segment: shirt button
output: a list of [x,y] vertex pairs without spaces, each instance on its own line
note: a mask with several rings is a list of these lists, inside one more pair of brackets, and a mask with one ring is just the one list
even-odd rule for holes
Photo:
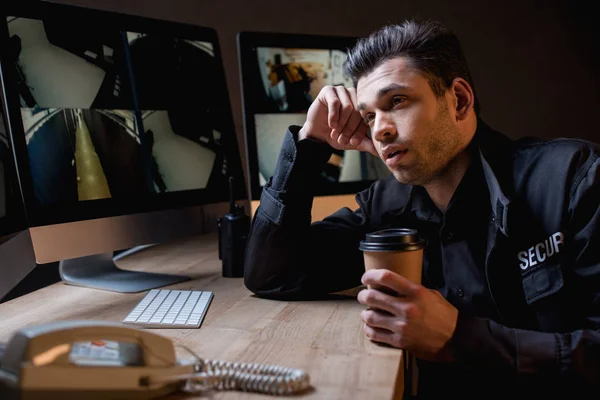
[[454,236],[452,232],[448,232],[446,235],[446,239],[448,240],[452,240]]
[[456,291],[457,295],[462,298],[464,296],[464,292],[463,289],[459,288]]

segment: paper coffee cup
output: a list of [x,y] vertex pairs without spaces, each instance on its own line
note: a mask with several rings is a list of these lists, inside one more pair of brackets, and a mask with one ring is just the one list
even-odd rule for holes
[[[420,284],[422,279],[422,267],[424,242],[415,229],[399,228],[392,228],[374,232],[366,235],[365,239],[360,242],[359,250],[363,251],[365,267],[366,270],[375,269],[387,269],[405,277],[415,283]],[[380,288],[374,287],[372,288],[390,292],[385,288]]]
[[[415,283],[421,284],[424,241],[415,229],[399,228],[392,228],[367,234],[364,240],[360,242],[359,248],[364,254],[365,270],[378,269],[388,269],[406,278]],[[412,398],[417,396],[418,378],[418,369],[414,355],[406,352],[403,358],[404,385],[403,390],[403,398]],[[369,289],[376,289],[397,296],[398,294],[388,288],[369,285]]]

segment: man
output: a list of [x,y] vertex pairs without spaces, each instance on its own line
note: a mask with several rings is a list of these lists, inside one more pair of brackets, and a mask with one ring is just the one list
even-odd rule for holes
[[[442,393],[483,396],[530,392],[538,395],[576,392],[600,384],[600,260],[595,251],[600,243],[598,230],[600,195],[598,146],[579,140],[511,140],[492,130],[478,116],[478,105],[469,71],[456,36],[437,23],[408,21],[400,25],[384,27],[352,48],[344,67],[355,83],[355,88],[325,87],[312,104],[303,127],[290,127],[283,144],[276,171],[264,189],[248,242],[245,275],[246,286],[257,295],[277,299],[306,299],[362,285],[381,285],[401,294],[397,298],[376,290],[362,290],[357,299],[367,307],[361,314],[365,333],[372,340],[408,350],[419,359],[419,396]],[[357,195],[358,210],[342,209],[322,221],[311,224],[311,183],[333,148],[365,150],[379,156],[393,174]],[[387,270],[364,271],[363,256],[358,248],[366,233],[392,227],[416,228],[426,241],[423,265],[423,285],[414,284]],[[475,391],[482,384],[488,392]]]

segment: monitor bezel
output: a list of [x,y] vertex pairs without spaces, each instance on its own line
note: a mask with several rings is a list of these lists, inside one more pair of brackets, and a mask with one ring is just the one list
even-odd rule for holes
[[[3,110],[0,110],[0,129],[4,131],[6,137],[0,131],[0,147],[6,140],[6,153],[4,159],[0,157],[0,163],[2,167],[0,178],[4,184],[5,206],[5,214],[0,216],[0,245],[14,236],[14,235],[27,229],[27,223],[23,206],[22,194],[20,190],[13,154],[13,147],[8,133],[6,119],[3,114]],[[4,98],[0,92],[0,105],[4,105]]]
[[[251,75],[256,58],[256,47],[272,47],[310,49],[335,49],[347,52],[357,41],[358,37],[335,35],[326,35],[291,33],[248,31],[240,31],[237,36],[238,57],[240,68],[240,75],[246,158],[246,166],[248,173],[247,184],[250,189],[251,200],[260,200],[262,189],[259,179],[258,154],[256,138],[255,119],[256,111],[253,107],[252,99],[257,93],[251,82],[257,77]],[[314,191],[315,196],[354,194],[368,188],[376,180],[363,180],[351,182],[339,182],[327,188],[324,187]]]
[[31,227],[44,226],[111,217],[145,213],[226,202],[230,200],[229,191],[216,193],[208,188],[166,193],[129,199],[108,199],[87,201],[64,205],[41,205],[35,198],[23,125],[20,113],[19,94],[15,87],[11,68],[3,68],[1,60],[7,60],[8,25],[6,17],[15,16],[26,18],[42,19],[59,17],[66,18],[101,19],[108,25],[120,31],[139,32],[151,34],[168,32],[175,37],[193,40],[210,41],[213,45],[213,50],[217,63],[221,65],[216,78],[224,82],[225,88],[224,98],[227,104],[227,131],[231,133],[228,154],[235,157],[233,168],[239,165],[239,177],[241,182],[236,182],[234,200],[248,200],[244,178],[242,159],[234,122],[228,84],[226,79],[218,33],[214,28],[90,8],[39,1],[25,1],[19,4],[13,3],[0,8],[2,20],[0,24],[0,76],[4,91],[6,124],[13,142],[16,161],[19,173],[28,222]]

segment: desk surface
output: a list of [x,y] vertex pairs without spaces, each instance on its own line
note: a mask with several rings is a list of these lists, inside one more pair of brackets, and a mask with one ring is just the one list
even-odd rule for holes
[[[402,351],[375,344],[365,337],[359,315],[364,307],[352,297],[333,300],[298,302],[275,301],[257,298],[245,288],[242,278],[222,278],[221,263],[218,259],[216,236],[205,235],[181,241],[149,248],[118,261],[120,268],[190,275],[193,280],[167,287],[171,289],[196,289],[212,291],[215,295],[200,329],[153,329],[152,331],[170,338],[177,344],[183,344],[204,358],[232,361],[265,363],[303,369],[309,373],[314,390],[299,398],[355,399],[390,399],[396,397],[399,390],[393,388],[402,386],[402,373],[398,374]],[[59,320],[90,319],[121,322],[146,293],[124,294],[78,287],[58,283],[0,305],[0,342],[6,342],[15,330],[25,326]],[[237,392],[214,392],[211,397],[218,399],[271,399],[271,396]]]

